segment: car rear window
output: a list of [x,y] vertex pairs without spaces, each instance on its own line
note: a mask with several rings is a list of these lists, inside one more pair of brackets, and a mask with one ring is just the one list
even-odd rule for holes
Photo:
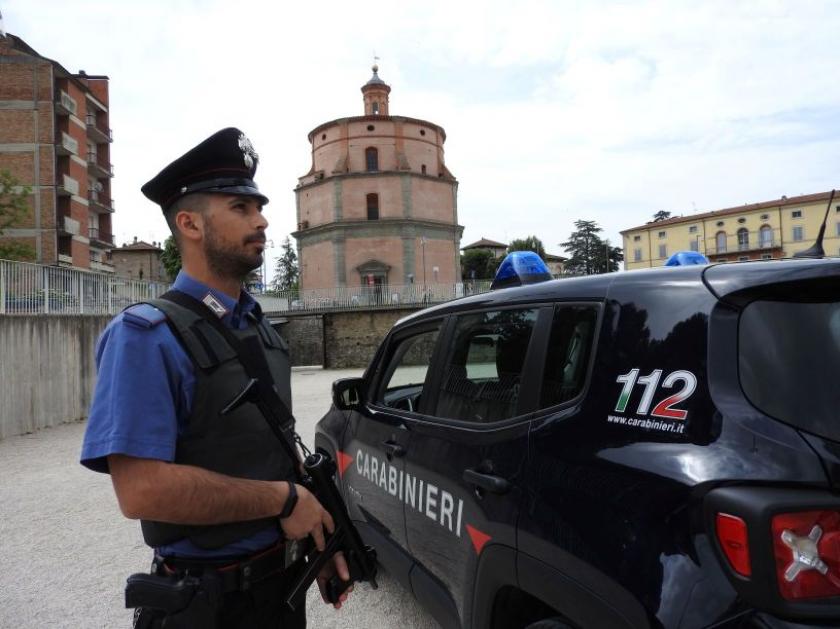
[[840,441],[840,312],[840,302],[806,302],[756,301],[747,306],[741,316],[739,328],[739,370],[742,388],[749,399],[757,408],[769,415],[796,427],[832,440]]

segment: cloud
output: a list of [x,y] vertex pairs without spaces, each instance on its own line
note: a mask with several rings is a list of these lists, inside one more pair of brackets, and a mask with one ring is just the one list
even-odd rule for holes
[[840,85],[834,78],[840,57],[834,42],[840,18],[832,1],[573,2],[569,1],[391,3],[388,8],[337,2],[301,3],[194,1],[119,3],[102,1],[8,0],[3,6],[6,28],[67,68],[110,75],[116,237],[163,240],[167,230],[159,212],[140,195],[139,186],[170,160],[218,128],[234,124],[248,132],[262,158],[257,180],[272,200],[266,211],[276,244],[294,227],[294,184],[311,166],[307,132],[325,121],[362,113],[360,86],[369,78],[374,52],[380,57],[381,77],[392,85],[391,112],[431,120],[447,129],[446,161],[459,180],[459,218],[465,226],[464,243],[485,237],[502,240],[536,233],[554,254],[578,218],[596,219],[615,243],[619,230],[647,221],[657,209],[686,213],[838,187]]

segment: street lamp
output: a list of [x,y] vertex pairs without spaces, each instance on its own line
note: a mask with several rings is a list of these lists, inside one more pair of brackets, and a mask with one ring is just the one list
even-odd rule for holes
[[262,292],[265,293],[268,285],[267,272],[267,265],[268,253],[269,249],[273,248],[274,246],[273,240],[268,239],[265,242],[263,253],[263,259],[262,288]]

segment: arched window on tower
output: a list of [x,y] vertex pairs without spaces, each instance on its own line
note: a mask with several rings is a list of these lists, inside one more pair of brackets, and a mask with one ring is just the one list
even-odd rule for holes
[[374,171],[378,171],[378,151],[375,147],[370,147],[365,150],[366,162],[366,170],[370,172]]
[[377,102],[373,102],[372,105],[372,111],[373,115],[379,115],[379,103]]
[[367,204],[367,220],[379,220],[379,203],[378,194],[374,193],[366,194]]
[[426,175],[427,173],[427,168],[425,164],[422,164],[421,167],[421,174]]

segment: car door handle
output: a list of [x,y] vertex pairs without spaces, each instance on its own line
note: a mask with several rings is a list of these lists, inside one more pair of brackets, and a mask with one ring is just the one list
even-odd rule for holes
[[401,445],[395,442],[390,440],[382,441],[382,445],[389,459],[393,457],[403,457],[406,453],[406,449]]
[[482,473],[472,469],[465,469],[463,475],[463,480],[477,487],[496,494],[506,494],[512,486],[508,480],[498,476]]

